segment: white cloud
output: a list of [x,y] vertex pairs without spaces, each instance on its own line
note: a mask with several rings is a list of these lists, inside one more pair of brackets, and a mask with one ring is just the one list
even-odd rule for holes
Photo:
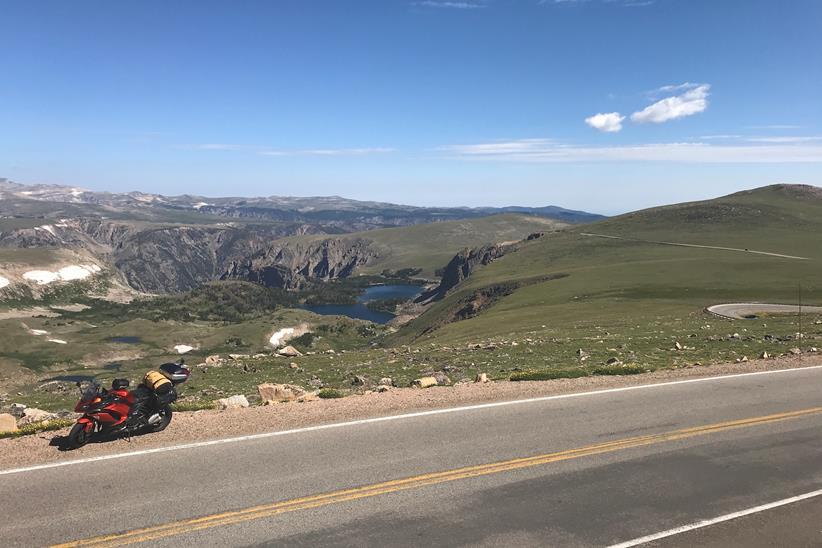
[[296,149],[263,150],[258,153],[267,156],[356,156],[394,152],[396,149],[381,147],[372,147],[370,148],[348,148],[326,149]]
[[748,129],[767,129],[773,130],[796,129],[801,129],[802,126],[796,125],[776,124],[778,125],[766,125],[748,126]]
[[750,137],[746,140],[750,142],[769,143],[805,143],[809,142],[822,141],[822,136],[770,136],[766,137]]
[[622,121],[626,118],[617,112],[613,112],[609,113],[599,113],[585,119],[585,123],[591,127],[600,131],[609,133],[618,132],[622,129]]
[[704,135],[699,137],[700,139],[705,140],[721,140],[738,139],[744,136],[737,134],[715,134],[713,135]]
[[531,139],[502,142],[446,146],[439,149],[455,158],[542,163],[577,162],[608,162],[621,161],[699,163],[822,163],[822,145],[753,144],[731,145],[714,145],[699,142],[669,143],[598,147],[569,145],[546,139]]
[[660,100],[640,111],[631,114],[631,121],[638,123],[660,123],[700,113],[706,110],[708,104],[707,99],[710,88],[709,84],[694,84],[687,83],[676,86],[664,86],[658,91],[676,91],[685,90],[683,93]]

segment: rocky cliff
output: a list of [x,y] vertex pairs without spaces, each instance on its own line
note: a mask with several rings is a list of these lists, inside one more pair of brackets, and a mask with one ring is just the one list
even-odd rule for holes
[[248,257],[260,255],[264,257],[272,242],[287,236],[314,233],[316,228],[310,225],[292,224],[247,225],[236,227],[227,225],[163,226],[94,219],[73,219],[0,233],[0,248],[50,248],[83,250],[113,268],[127,285],[142,292],[161,293],[187,291],[207,282],[224,277],[228,271]]
[[440,282],[435,288],[420,295],[415,302],[423,304],[442,299],[453,288],[466,279],[479,267],[490,263],[517,248],[517,244],[488,244],[478,248],[464,249],[455,255],[444,269]]
[[421,304],[429,303],[443,298],[455,287],[470,276],[478,268],[488,264],[511,252],[516,251],[523,242],[528,242],[542,237],[544,233],[539,232],[531,234],[520,242],[497,244],[488,244],[475,248],[465,248],[455,255],[443,270],[440,282],[436,287],[420,295],[414,302]]
[[359,238],[331,238],[327,239],[303,242],[276,243],[243,259],[232,261],[221,278],[254,281],[271,287],[298,288],[308,281],[325,281],[337,278],[344,278],[352,274],[356,267],[368,264],[380,256],[370,240]]

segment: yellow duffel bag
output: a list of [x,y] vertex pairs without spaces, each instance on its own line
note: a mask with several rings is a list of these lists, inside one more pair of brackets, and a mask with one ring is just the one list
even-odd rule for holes
[[172,386],[171,381],[166,376],[159,372],[153,370],[146,373],[143,382],[145,386],[151,389],[156,393],[161,394],[169,391]]

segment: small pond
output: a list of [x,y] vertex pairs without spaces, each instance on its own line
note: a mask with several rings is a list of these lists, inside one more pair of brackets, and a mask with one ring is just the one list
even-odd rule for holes
[[140,337],[136,336],[116,336],[108,339],[111,342],[125,344],[138,344],[142,342]]

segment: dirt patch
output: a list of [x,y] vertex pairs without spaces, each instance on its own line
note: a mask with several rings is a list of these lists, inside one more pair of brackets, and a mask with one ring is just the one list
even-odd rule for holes
[[68,429],[19,438],[0,440],[0,470],[40,463],[83,458],[225,437],[229,437],[365,418],[398,414],[422,410],[553,395],[731,374],[822,365],[822,356],[814,355],[705,366],[695,366],[630,376],[601,376],[545,381],[470,384],[424,389],[393,389],[383,393],[374,393],[331,400],[321,400],[304,403],[291,402],[270,406],[218,411],[211,410],[177,413],[168,429],[161,433],[92,445],[73,452],[61,452],[49,445],[53,437],[67,434]]
[[72,312],[80,312],[87,309],[92,308],[89,306],[84,304],[72,303],[74,304],[60,305],[52,305],[50,308],[63,311]]
[[0,311],[0,320],[23,318],[27,318],[39,316],[50,317],[58,317],[61,315],[54,311],[44,307],[30,307],[32,308],[18,309],[14,308]]

